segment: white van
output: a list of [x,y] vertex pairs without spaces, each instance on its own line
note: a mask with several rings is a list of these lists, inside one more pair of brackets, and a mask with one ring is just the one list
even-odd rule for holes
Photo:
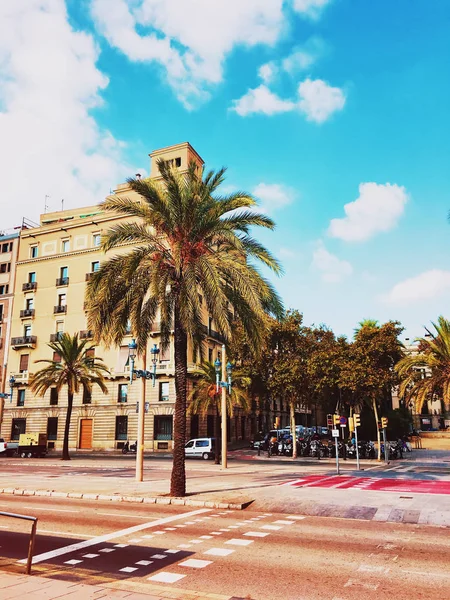
[[215,454],[215,438],[200,438],[194,439],[186,443],[185,448],[185,458],[194,457],[202,458],[206,460],[214,458]]

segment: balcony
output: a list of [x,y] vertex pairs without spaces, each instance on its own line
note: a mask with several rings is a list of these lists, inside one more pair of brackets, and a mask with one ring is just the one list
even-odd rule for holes
[[54,314],[65,314],[67,311],[67,305],[56,305],[58,306],[54,306]]
[[22,284],[22,291],[32,291],[37,289],[37,282],[27,282]]
[[35,309],[31,308],[29,308],[20,311],[20,318],[33,318],[35,315]]
[[56,279],[56,286],[67,286],[69,283],[69,277],[64,277]]
[[28,370],[24,371],[23,371],[15,373],[10,373],[10,376],[13,376],[15,380],[15,384],[24,384],[28,383],[32,375]]
[[11,339],[11,346],[15,349],[17,349],[23,347],[28,347],[35,348],[37,340],[37,336],[29,336],[15,337]]
[[63,334],[63,332],[58,332],[50,334],[50,342],[55,342],[60,340]]
[[222,343],[225,343],[225,339],[223,335],[218,332],[208,328],[206,325],[202,325],[201,327],[204,335],[211,338],[216,340]]
[[93,331],[91,330],[83,330],[81,331],[80,332],[80,339],[89,339],[93,338]]

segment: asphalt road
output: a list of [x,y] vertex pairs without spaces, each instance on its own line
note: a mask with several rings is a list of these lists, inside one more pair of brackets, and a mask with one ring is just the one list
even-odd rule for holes
[[[119,589],[152,593],[154,586],[172,591],[214,593],[220,598],[250,598],[256,600],[353,600],[426,598],[432,600],[447,598],[450,584],[450,537],[447,529],[405,524],[372,522],[263,513],[252,511],[222,511],[184,507],[120,504],[48,498],[1,496],[0,510],[38,516],[39,520],[33,572],[45,577],[94,585],[109,584]],[[0,571],[21,572],[25,566],[18,562],[26,557],[29,525],[0,516]]]

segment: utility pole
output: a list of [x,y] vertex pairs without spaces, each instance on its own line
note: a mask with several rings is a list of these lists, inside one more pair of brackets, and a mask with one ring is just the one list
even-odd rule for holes
[[[221,385],[221,406],[222,428],[222,446],[221,450],[222,456],[222,468],[227,469],[227,404],[226,400],[227,388],[223,385]],[[221,378],[222,382],[226,382],[226,352],[225,345],[222,345],[222,363]]]

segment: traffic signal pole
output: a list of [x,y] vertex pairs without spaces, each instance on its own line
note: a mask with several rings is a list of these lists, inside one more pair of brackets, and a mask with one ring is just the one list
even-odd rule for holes
[[384,448],[385,460],[385,464],[388,464],[389,462],[389,450],[387,442],[386,429],[387,428],[383,428],[383,434]]
[[358,439],[357,428],[355,425],[355,436],[356,452],[357,466],[357,470],[360,470],[360,461],[358,443]]

